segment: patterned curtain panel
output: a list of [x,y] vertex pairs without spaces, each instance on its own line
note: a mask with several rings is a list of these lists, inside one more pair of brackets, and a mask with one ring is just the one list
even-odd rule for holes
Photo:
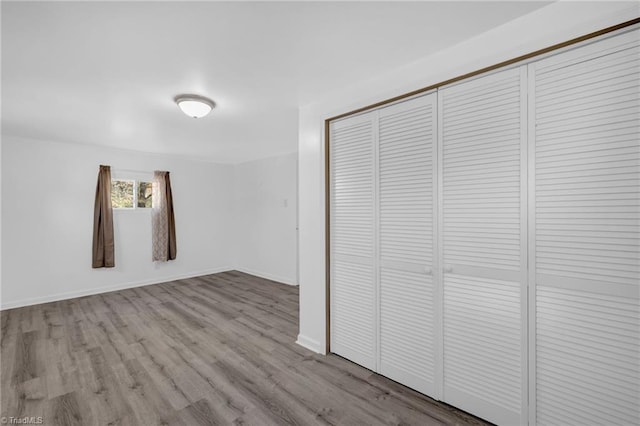
[[111,179],[110,166],[100,165],[97,183],[94,208],[93,242],[92,247],[92,268],[115,267],[114,252],[114,238],[113,221],[111,201]]
[[166,261],[175,259],[177,250],[174,211],[169,172],[165,171],[154,171],[153,192],[152,229],[153,261]]

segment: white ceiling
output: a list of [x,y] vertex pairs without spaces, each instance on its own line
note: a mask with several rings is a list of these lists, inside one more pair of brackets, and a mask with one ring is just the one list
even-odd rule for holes
[[[548,4],[544,2],[223,2],[195,3],[173,2],[72,2],[14,3],[2,1],[2,134],[15,136],[82,143],[200,158],[217,162],[238,162],[297,150],[297,107],[312,102],[325,93],[398,67],[469,38]],[[193,92],[213,98],[218,105],[211,115],[197,121],[182,114],[172,100],[176,94]]]

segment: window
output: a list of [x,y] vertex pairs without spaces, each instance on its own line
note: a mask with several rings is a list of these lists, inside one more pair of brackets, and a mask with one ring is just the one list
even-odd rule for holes
[[152,182],[138,182],[137,191],[137,208],[152,208]]
[[114,179],[111,183],[111,195],[112,207],[115,209],[144,209],[152,207],[152,183],[150,182],[122,179]]

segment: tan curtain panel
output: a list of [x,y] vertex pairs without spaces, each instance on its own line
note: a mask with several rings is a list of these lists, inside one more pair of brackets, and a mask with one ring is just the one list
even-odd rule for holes
[[153,261],[166,261],[175,259],[177,250],[174,211],[169,172],[165,171],[154,171],[153,190],[152,229],[152,239]]
[[92,268],[115,267],[114,252],[114,240],[113,221],[111,199],[111,177],[110,166],[100,165],[97,183],[94,208],[93,240],[92,251]]

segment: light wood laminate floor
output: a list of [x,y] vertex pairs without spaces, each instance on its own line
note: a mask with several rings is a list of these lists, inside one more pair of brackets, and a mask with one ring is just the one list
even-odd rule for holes
[[289,424],[396,425],[485,424],[476,418],[422,395],[335,355],[319,356],[295,344],[298,329],[298,288],[236,272],[217,274],[3,311],[1,315],[1,416],[8,418],[41,417],[43,425],[199,425],[222,424],[277,425]]

